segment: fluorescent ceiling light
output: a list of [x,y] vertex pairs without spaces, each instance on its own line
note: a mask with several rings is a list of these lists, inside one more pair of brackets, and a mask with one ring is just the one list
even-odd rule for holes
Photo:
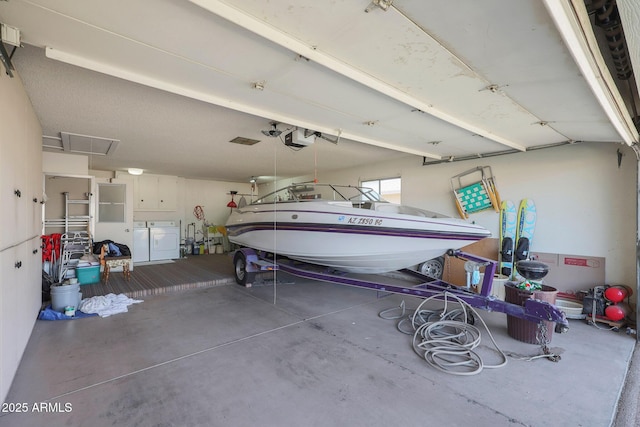
[[143,169],[135,168],[128,168],[128,173],[132,175],[142,175],[143,173]]
[[544,0],[544,3],[581,72],[610,121],[625,143],[632,145],[638,142],[639,136],[631,117],[603,58],[592,30],[588,15],[583,0],[562,1],[558,0]]

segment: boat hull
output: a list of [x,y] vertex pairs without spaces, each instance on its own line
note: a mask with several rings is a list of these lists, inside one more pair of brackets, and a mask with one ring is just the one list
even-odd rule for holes
[[355,273],[381,273],[409,267],[444,254],[448,249],[457,249],[489,236],[488,231],[481,227],[451,218],[422,218],[406,215],[388,213],[382,214],[360,209],[346,209],[340,206],[305,203],[279,207],[275,210],[264,207],[236,211],[230,216],[227,226],[229,240],[238,245],[286,256],[293,259]]

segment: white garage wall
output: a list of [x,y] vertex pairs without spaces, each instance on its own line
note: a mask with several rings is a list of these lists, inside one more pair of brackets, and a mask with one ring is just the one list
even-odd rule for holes
[[[204,212],[206,221],[211,224],[224,225],[230,213],[230,209],[225,206],[232,198],[227,194],[232,190],[241,193],[250,194],[250,183],[236,183],[206,180],[188,179],[178,176],[177,191],[177,201],[178,211],[165,212],[159,211],[134,211],[134,221],[163,220],[175,220],[181,227],[182,240],[186,237],[188,224],[195,223],[198,233],[197,238],[202,240],[202,226],[204,221],[198,220],[193,213],[196,206],[201,206]],[[193,238],[193,230],[189,229],[189,236]],[[236,196],[234,200],[238,201],[240,197]]]
[[[232,183],[216,181],[185,179],[183,187],[179,181],[178,189],[184,188],[184,202],[178,201],[178,206],[184,206],[183,219],[184,217],[183,230],[188,223],[196,223],[196,230],[201,231],[203,222],[198,220],[194,214],[194,207],[201,206],[204,212],[207,223],[218,225],[224,225],[230,213],[230,208],[225,207],[232,197],[228,193],[233,190],[241,193],[250,194],[250,183]],[[236,204],[239,200],[240,196],[235,196]],[[202,239],[202,234],[197,235],[198,240]],[[248,202],[250,197],[246,197]]]
[[[402,200],[404,204],[429,209],[457,217],[450,181],[450,177],[478,166],[491,166],[502,199],[509,199],[517,203],[523,198],[533,198],[537,205],[538,219],[532,251],[606,257],[606,283],[622,283],[635,287],[636,191],[636,161],[634,153],[627,147],[610,143],[587,143],[477,160],[422,166],[422,159],[411,156],[401,161],[379,164],[338,172],[322,173],[322,165],[318,165],[318,181],[345,184],[356,184],[362,180],[402,176]],[[470,219],[486,227],[497,237],[499,216],[494,210],[471,215]],[[617,162],[617,149],[624,153],[620,169]],[[310,179],[302,176],[299,180]]]

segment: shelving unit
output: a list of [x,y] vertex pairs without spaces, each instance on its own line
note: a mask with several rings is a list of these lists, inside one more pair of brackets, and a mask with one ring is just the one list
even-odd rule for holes
[[[70,199],[68,191],[63,193],[65,200],[65,212],[63,218],[45,219],[45,228],[63,228],[66,235],[71,231],[85,231],[90,234],[94,231],[92,230],[91,201],[92,193],[85,193],[86,199]],[[74,205],[87,205],[86,215],[70,215],[70,207]]]
[[205,246],[209,249],[209,253],[215,253],[211,251],[213,251],[217,245],[221,246],[224,253],[229,252],[229,245],[224,226],[219,226],[211,225],[209,226],[203,226]]

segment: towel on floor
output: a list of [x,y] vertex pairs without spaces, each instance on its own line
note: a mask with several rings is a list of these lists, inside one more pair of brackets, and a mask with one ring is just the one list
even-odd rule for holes
[[128,306],[137,303],[141,303],[143,300],[135,300],[127,297],[126,295],[121,294],[116,295],[112,293],[103,296],[96,296],[82,300],[79,307],[80,310],[85,313],[95,313],[102,317],[106,317],[120,313],[128,312]]

